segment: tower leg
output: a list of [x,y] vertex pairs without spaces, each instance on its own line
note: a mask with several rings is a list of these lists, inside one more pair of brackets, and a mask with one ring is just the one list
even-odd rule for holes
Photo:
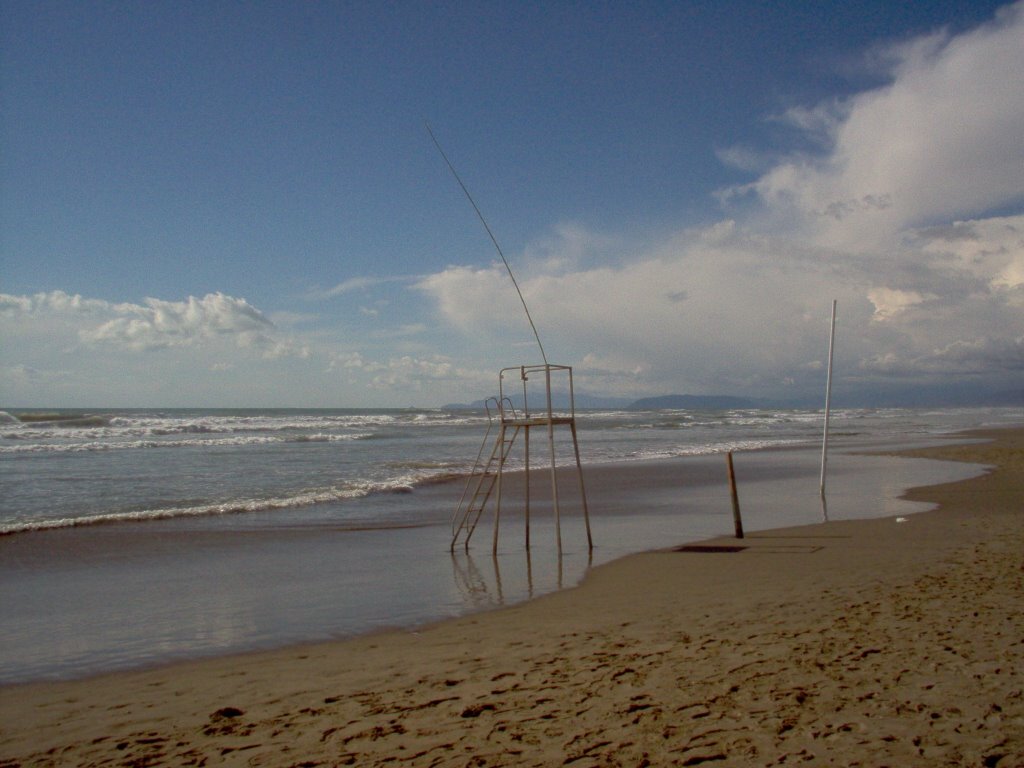
[[502,487],[503,469],[506,457],[505,452],[505,426],[503,423],[500,429],[499,438],[498,472],[496,484],[496,499],[493,537],[492,554],[496,556],[498,547],[498,541],[502,495]]
[[589,519],[589,515],[584,484],[582,469],[578,444],[575,420],[571,420],[570,425],[574,449],[580,493],[583,510],[589,550],[593,550],[593,543]]
[[528,425],[524,429],[525,477],[524,475],[525,491],[525,549],[530,550],[530,464],[529,441],[530,429]]
[[556,529],[556,539],[558,552],[562,553],[562,542],[560,522],[560,511],[557,480],[555,448],[554,443],[554,430],[553,423],[549,420],[548,427],[552,489],[552,496]]

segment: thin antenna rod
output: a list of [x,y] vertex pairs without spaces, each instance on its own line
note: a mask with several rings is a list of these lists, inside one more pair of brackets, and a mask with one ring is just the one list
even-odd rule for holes
[[835,337],[836,309],[837,301],[833,299],[832,306],[828,360],[825,409],[820,482],[820,494],[823,500],[825,498],[826,478],[826,471],[829,431],[829,421],[830,417],[834,342]]
[[476,203],[432,131],[429,124],[425,120],[425,126],[434,144],[472,206],[495,247],[510,277],[519,297],[536,340],[545,366],[549,365],[537,330],[517,281],[505,256],[499,244]]

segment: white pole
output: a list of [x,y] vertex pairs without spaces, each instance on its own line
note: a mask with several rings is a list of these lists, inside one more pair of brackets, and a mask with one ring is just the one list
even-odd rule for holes
[[832,306],[828,362],[823,441],[821,466],[820,487],[821,498],[825,496],[827,453],[828,443],[830,410],[833,362],[833,358],[837,301],[833,299]]

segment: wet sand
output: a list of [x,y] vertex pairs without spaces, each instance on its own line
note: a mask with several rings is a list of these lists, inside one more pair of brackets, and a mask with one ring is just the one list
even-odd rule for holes
[[451,620],[412,632],[387,632],[351,640],[200,661],[79,681],[0,687],[0,765],[413,765],[773,765],[807,761],[838,765],[1024,765],[1024,436],[1024,429],[985,434],[992,441],[927,449],[916,454],[997,466],[974,480],[913,490],[910,499],[941,504],[936,511],[896,518],[828,522],[703,542],[719,551],[676,551],[676,547],[628,557],[594,569],[582,585],[504,609]]

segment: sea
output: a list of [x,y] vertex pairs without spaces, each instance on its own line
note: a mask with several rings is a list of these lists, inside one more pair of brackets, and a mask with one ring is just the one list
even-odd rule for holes
[[[723,457],[733,453],[748,531],[857,516],[906,515],[925,510],[898,499],[907,487],[964,478],[985,470],[971,465],[866,455],[878,451],[940,443],[961,430],[1021,425],[1024,414],[1020,408],[833,409],[830,421],[826,505],[819,491],[824,413],[813,409],[643,410],[577,410],[577,446],[569,429],[543,431],[529,444],[533,509],[531,546],[525,546],[522,494],[507,502],[498,538],[491,511],[485,511],[471,544],[453,546],[453,522],[478,457],[489,455],[495,436],[494,415],[485,410],[403,409],[113,409],[0,411],[0,684],[82,677],[188,659],[331,640],[387,629],[414,631],[431,622],[510,604],[577,584],[593,566],[627,554],[732,532],[733,522]],[[523,476],[525,452],[511,449],[506,469]],[[554,514],[552,482],[560,493],[558,516]]]

